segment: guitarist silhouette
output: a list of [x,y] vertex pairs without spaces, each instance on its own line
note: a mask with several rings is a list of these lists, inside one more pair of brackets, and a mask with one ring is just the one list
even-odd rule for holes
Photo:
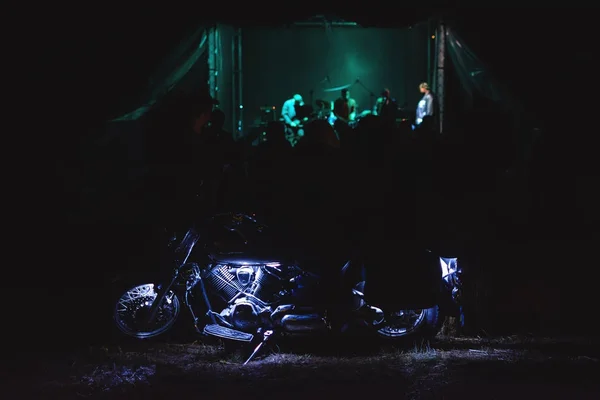
[[296,93],[292,98],[284,102],[282,107],[281,118],[286,126],[286,137],[293,147],[303,135],[304,137],[303,124],[304,122],[308,121],[308,110],[304,103],[302,96]]

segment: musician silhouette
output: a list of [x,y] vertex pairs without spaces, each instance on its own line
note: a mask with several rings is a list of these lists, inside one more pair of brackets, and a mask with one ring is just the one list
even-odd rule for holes
[[379,116],[383,123],[395,123],[397,111],[398,107],[397,106],[396,100],[391,97],[390,89],[384,88],[380,96],[377,100],[372,114]]

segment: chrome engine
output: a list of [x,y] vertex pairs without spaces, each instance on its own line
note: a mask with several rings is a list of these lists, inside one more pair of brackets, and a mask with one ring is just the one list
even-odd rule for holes
[[327,325],[323,316],[312,308],[301,307],[291,304],[300,282],[307,274],[295,266],[283,267],[278,263],[269,264],[214,264],[206,276],[209,289],[228,304],[219,314],[219,320],[222,325],[244,332],[253,333],[260,327],[267,329],[279,328],[288,333],[306,333],[326,329]]
[[275,275],[274,266],[268,267],[265,265],[230,265],[218,264],[213,266],[208,277],[208,283],[215,292],[226,302],[231,303],[243,297],[249,298],[259,305],[264,306],[269,304],[274,300],[279,291],[278,289],[281,285],[279,276]]

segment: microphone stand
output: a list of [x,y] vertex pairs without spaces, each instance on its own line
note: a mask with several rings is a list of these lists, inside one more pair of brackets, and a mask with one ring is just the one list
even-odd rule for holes
[[376,97],[375,93],[365,86],[359,78],[357,78],[355,82],[355,84],[357,84],[361,86],[367,93],[369,93],[371,101],[371,110],[373,110],[375,106],[375,97]]

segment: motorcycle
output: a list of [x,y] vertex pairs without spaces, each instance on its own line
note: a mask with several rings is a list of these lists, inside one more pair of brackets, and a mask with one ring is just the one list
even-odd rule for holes
[[[172,254],[173,272],[171,278],[138,284],[128,289],[118,298],[114,310],[114,320],[118,329],[124,334],[134,338],[147,339],[163,334],[173,327],[183,305],[189,310],[196,333],[243,343],[257,348],[245,362],[250,361],[265,343],[278,337],[300,335],[321,335],[360,331],[386,339],[427,338],[437,333],[444,316],[451,315],[460,316],[461,272],[457,258],[438,257],[429,251],[423,251],[419,259],[424,264],[412,269],[418,271],[424,284],[408,280],[405,287],[419,287],[426,295],[413,302],[414,295],[403,297],[393,270],[369,274],[369,266],[350,258],[339,271],[339,278],[348,290],[350,299],[346,320],[339,332],[334,332],[331,322],[331,311],[320,303],[320,293],[329,288],[320,286],[320,275],[298,261],[269,255],[272,251],[268,246],[264,256],[260,254],[259,238],[269,237],[267,227],[259,223],[253,215],[226,213],[210,217],[202,226],[189,229]],[[240,247],[234,250],[223,242],[236,242]],[[229,233],[237,240],[220,240]]]

